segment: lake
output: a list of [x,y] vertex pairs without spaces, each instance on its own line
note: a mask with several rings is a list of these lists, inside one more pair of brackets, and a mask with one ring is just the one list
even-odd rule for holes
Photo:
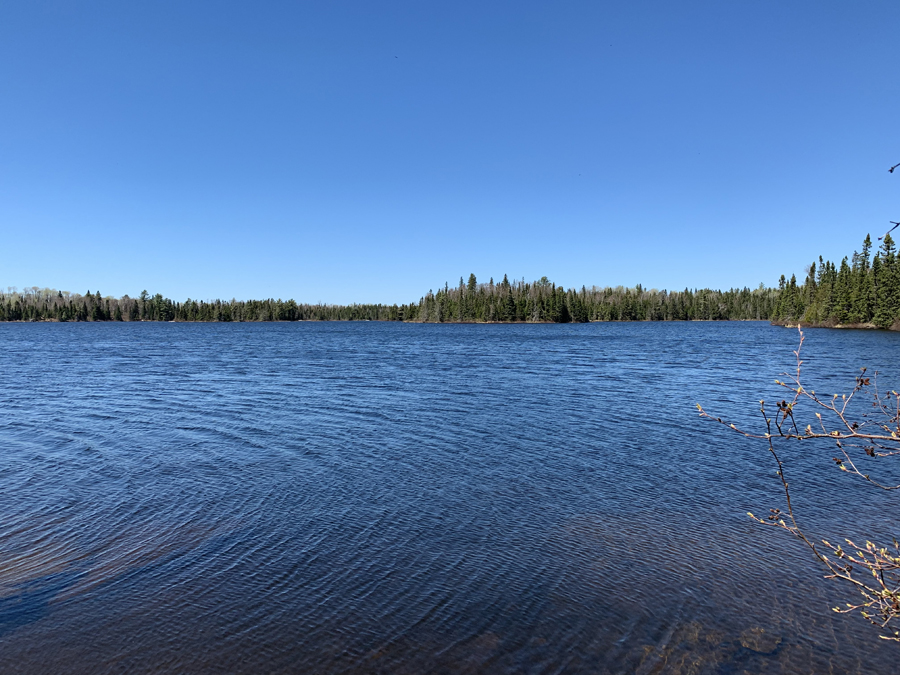
[[[724,673],[893,673],[900,647],[882,640],[860,617],[836,615],[829,608],[857,597],[826,580],[811,558],[789,535],[756,525],[745,514],[784,506],[766,447],[699,418],[694,404],[749,425],[762,398],[783,398],[773,379],[791,366],[798,333],[759,322],[554,325],[439,325],[372,323],[172,324],[0,324],[0,672],[7,673]],[[786,453],[802,522],[824,537],[862,537],[897,532],[896,497],[875,491],[834,470],[831,447],[807,445]],[[848,391],[862,365],[883,370],[889,387],[900,384],[900,333],[821,329],[807,331],[808,377],[818,391]]]

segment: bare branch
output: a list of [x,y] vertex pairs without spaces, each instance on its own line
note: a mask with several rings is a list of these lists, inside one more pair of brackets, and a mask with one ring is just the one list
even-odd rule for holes
[[[883,639],[900,641],[900,553],[900,546],[895,539],[892,547],[881,547],[867,541],[863,547],[846,538],[846,548],[823,540],[820,546],[807,537],[797,520],[786,475],[784,462],[776,451],[775,442],[828,440],[838,447],[838,456],[831,458],[839,469],[883,490],[891,491],[900,489],[900,485],[883,484],[859,468],[855,453],[872,459],[900,455],[900,394],[894,390],[882,395],[877,388],[877,371],[871,379],[862,368],[850,393],[823,398],[801,383],[803,332],[799,329],[799,346],[794,352],[797,364],[795,372],[782,374],[786,381],[776,380],[776,384],[790,391],[791,395],[776,403],[776,412],[770,419],[764,401],[760,401],[760,412],[765,424],[765,432],[747,431],[708,413],[698,404],[700,416],[715,421],[748,438],[765,440],[777,467],[777,474],[782,485],[786,512],[775,507],[766,518],[748,514],[755,522],[785,530],[804,543],[827,570],[826,578],[850,584],[861,596],[862,602],[833,610],[839,613],[857,612],[881,630]],[[865,414],[856,419],[850,417],[850,403],[857,394],[869,394],[877,419],[871,419]],[[804,425],[800,417],[804,412],[803,403],[813,404],[816,429],[811,421]]]

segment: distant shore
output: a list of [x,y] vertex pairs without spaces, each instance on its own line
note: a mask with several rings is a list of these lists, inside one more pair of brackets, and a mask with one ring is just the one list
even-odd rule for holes
[[[222,323],[322,323],[335,322],[339,323],[362,322],[445,325],[557,325],[561,322],[544,320],[540,321],[484,321],[462,320],[434,321],[391,319],[306,319],[238,320],[185,320],[181,319],[169,320],[142,319],[120,320],[61,320],[54,318],[43,318],[39,319],[14,319],[0,320],[0,324],[25,323],[100,323],[104,324],[151,323],[203,324]],[[773,321],[763,318],[737,318],[733,319],[606,319],[589,320],[577,323],[721,323],[744,322],[768,322],[772,325],[795,327],[797,325]],[[841,328],[848,327],[864,327],[877,328],[871,324],[867,326],[836,326]],[[897,328],[892,328],[900,331],[900,323]]]
[[843,324],[832,321],[816,322],[807,322],[803,321],[799,322],[793,321],[770,321],[771,325],[789,328],[822,328],[845,329],[881,330],[896,331],[900,331],[900,321],[895,321],[889,328],[881,328],[872,323],[851,323]]

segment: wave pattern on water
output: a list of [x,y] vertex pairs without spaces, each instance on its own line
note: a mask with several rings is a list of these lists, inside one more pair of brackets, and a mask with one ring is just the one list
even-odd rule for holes
[[[892,673],[895,652],[858,619],[828,611],[842,597],[795,544],[754,527],[743,513],[778,504],[778,486],[763,448],[696,419],[695,402],[740,421],[747,419],[777,373],[790,367],[796,334],[760,323],[536,325],[523,326],[340,324],[13,324],[0,327],[0,673],[621,673]],[[833,533],[833,508],[843,508],[838,534],[897,527],[891,502],[852,484],[813,454],[795,458],[797,493],[811,528]],[[809,331],[809,374],[839,391],[863,364],[899,375],[900,335],[866,332]]]

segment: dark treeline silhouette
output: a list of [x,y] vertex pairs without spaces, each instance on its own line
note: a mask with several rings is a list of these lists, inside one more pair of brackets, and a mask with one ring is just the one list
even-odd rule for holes
[[872,239],[867,235],[863,243],[861,252],[854,252],[852,258],[844,257],[839,266],[821,258],[808,267],[806,280],[799,286],[794,275],[788,282],[783,275],[779,283],[780,291],[772,319],[783,323],[800,322],[804,324],[825,326],[844,325],[873,325],[880,328],[900,327],[900,265],[893,240],[888,233],[872,258]]
[[405,319],[432,322],[461,321],[544,322],[578,322],[612,320],[635,321],[769,319],[777,301],[777,292],[767,288],[720,291],[707,289],[672,292],[643,289],[640,285],[633,288],[618,287],[569,289],[554,284],[545,277],[533,283],[527,283],[523,280],[510,282],[505,275],[501,283],[479,284],[473,274],[465,284],[461,277],[458,287],[452,288],[447,285],[436,293],[430,291],[418,304],[405,308]]
[[151,297],[145,290],[137,299],[126,295],[121,298],[102,297],[99,291],[82,295],[48,289],[32,287],[20,292],[11,289],[6,293],[0,292],[0,321],[39,321],[44,320],[67,321],[239,321],[356,320],[396,320],[400,318],[400,307],[385,305],[353,305],[299,304],[292,300],[196,301],[189,299],[180,304],[158,294]]
[[220,322],[327,320],[371,320],[437,322],[550,322],[696,320],[770,319],[779,301],[779,291],[761,286],[756,289],[662,291],[619,287],[568,289],[554,284],[545,277],[536,282],[510,281],[505,275],[501,282],[478,283],[473,273],[466,284],[461,277],[459,286],[428,293],[417,302],[406,305],[354,304],[350,305],[302,304],[292,300],[204,301],[189,300],[179,303],[157,294],[151,297],[145,290],[139,297],[102,297],[100,292],[80,294],[33,287],[20,291],[10,288],[7,293],[0,292],[0,321],[179,321]]

